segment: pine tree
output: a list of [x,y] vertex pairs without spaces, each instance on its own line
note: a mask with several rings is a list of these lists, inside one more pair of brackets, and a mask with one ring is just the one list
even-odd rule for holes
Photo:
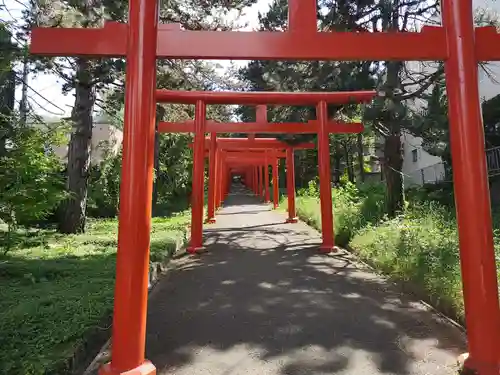
[[[124,59],[55,58],[57,59],[41,59],[41,69],[47,69],[57,73],[65,81],[64,92],[75,90],[75,103],[70,117],[73,127],[68,149],[67,180],[67,189],[71,196],[64,204],[58,230],[64,233],[76,233],[85,231],[86,211],[90,170],[90,157],[94,107],[103,107],[98,97],[100,92],[110,85],[123,86]],[[126,21],[127,1],[95,0],[82,0],[54,1],[44,0],[37,3],[37,7],[26,15],[33,25],[56,27],[61,26],[73,26],[89,28],[102,26],[104,20]],[[245,6],[253,4],[256,0],[239,0],[208,2],[204,0],[195,0],[185,1],[177,0],[162,3],[161,20],[179,22],[189,29],[223,28],[222,16],[232,9],[240,10]]]
[[[252,61],[248,66],[240,70],[240,78],[246,82],[246,89],[256,91],[344,91],[373,89],[375,83],[373,79],[373,65],[369,62],[331,62],[317,61],[313,62],[293,61]],[[320,30],[327,31],[354,30],[361,31],[366,30],[366,25],[361,21],[366,15],[366,8],[372,1],[359,1],[354,4],[348,1],[319,1],[318,14]],[[340,180],[342,162],[348,168],[349,174],[354,180],[353,166],[355,159],[351,156],[357,136],[340,136],[332,135],[333,149],[333,172],[335,182]],[[260,16],[260,28],[264,31],[282,31],[287,27],[288,2],[284,0],[276,0],[271,4],[268,14]],[[277,106],[268,109],[268,120],[280,122],[286,121],[303,122],[315,118],[315,107],[297,107]],[[317,176],[317,150],[297,152],[297,168],[302,171],[298,175],[298,184],[306,184]],[[329,117],[350,121],[356,116],[359,110],[359,105],[336,106],[329,105]],[[290,144],[315,140],[315,135],[301,135],[283,134],[277,136]],[[239,114],[244,121],[255,121],[255,109],[248,107],[240,107]]]

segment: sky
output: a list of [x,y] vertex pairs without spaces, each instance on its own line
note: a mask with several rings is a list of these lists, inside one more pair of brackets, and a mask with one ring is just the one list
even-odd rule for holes
[[[30,101],[34,108],[35,112],[41,115],[50,117],[69,116],[74,102],[73,91],[64,96],[62,93],[62,81],[56,75],[50,74],[40,74],[36,76],[30,76],[28,83],[30,87],[29,91]],[[259,0],[254,6],[246,8],[241,16],[238,20],[239,23],[249,25],[243,30],[250,30],[258,27],[258,13],[266,13],[272,0]],[[0,19],[17,22],[21,19],[20,15],[23,8],[23,0],[0,0],[0,4],[5,4],[8,11],[0,10]],[[19,102],[21,94],[19,86],[15,97]],[[245,61],[234,62],[243,65]],[[230,62],[219,61],[223,65]]]
[[[73,92],[63,96],[61,88],[62,83],[57,76],[50,74],[40,74],[37,76],[31,76],[29,79],[30,91],[29,89],[30,102],[35,110],[38,114],[52,117],[59,116],[69,116],[74,102]],[[258,13],[266,13],[272,0],[259,0],[255,5],[244,10],[243,15],[237,20],[242,24],[248,24],[246,29],[249,30],[256,28],[258,24]],[[0,0],[0,5],[5,4],[8,11],[0,10],[0,19],[19,22],[24,0]],[[480,92],[481,96],[487,99],[498,94],[500,90],[498,83],[492,84],[491,80],[480,71]],[[474,7],[488,8],[489,11],[500,12],[500,0],[473,0]],[[496,77],[500,77],[500,63],[491,64],[491,69]],[[20,86],[16,93],[17,100],[20,100]],[[243,65],[246,61],[236,61],[235,63]],[[223,65],[230,62],[218,61]]]

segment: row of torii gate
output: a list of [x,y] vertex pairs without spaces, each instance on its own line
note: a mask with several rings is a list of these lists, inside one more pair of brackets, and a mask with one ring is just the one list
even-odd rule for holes
[[[196,114],[192,127],[194,134],[193,237],[192,250],[201,244],[201,231],[203,211],[203,166],[205,150],[205,132],[215,132],[217,125],[206,121],[205,110],[208,104],[231,104],[226,93],[191,93],[156,90],[156,59],[304,60],[364,61],[445,61],[454,185],[459,237],[464,301],[469,353],[465,366],[480,375],[500,375],[500,312],[484,141],[478,86],[478,62],[500,60],[500,36],[494,27],[474,27],[472,0],[442,0],[442,26],[426,26],[419,32],[317,32],[317,0],[289,0],[288,29],[283,32],[188,31],[175,24],[158,25],[158,0],[129,0],[128,24],[110,22],[100,29],[66,28],[36,28],[32,30],[30,51],[35,54],[48,56],[121,57],[127,58],[122,175],[120,196],[119,227],[111,361],[100,369],[100,375],[147,375],[157,373],[154,365],[145,359],[145,338],[148,288],[148,277],[155,128],[155,102],[196,104]],[[317,125],[322,218],[322,227],[331,227],[331,195],[323,192],[330,190],[328,157],[328,135],[327,106],[330,102],[328,93],[293,93],[288,98],[301,97],[300,103],[283,101],[272,94],[240,93],[238,104],[294,104],[317,105]],[[325,237],[334,233],[323,231],[323,244],[334,244]],[[291,132],[285,126],[283,132]]]
[[[322,225],[322,244],[319,249],[325,254],[335,250],[333,227],[329,133],[355,133],[363,131],[363,125],[359,123],[350,123],[328,120],[328,104],[367,103],[377,94],[373,91],[296,93],[284,92],[181,92],[162,90],[157,90],[156,97],[159,102],[170,103],[195,104],[195,120],[179,123],[159,122],[158,132],[194,132],[193,189],[191,199],[192,210],[191,227],[191,239],[188,248],[188,253],[197,253],[203,249],[203,223],[205,156],[209,157],[208,221],[214,223],[216,210],[220,205],[228,188],[229,175],[233,172],[239,171],[258,195],[264,194],[263,198],[269,202],[269,164],[273,167],[274,206],[278,204],[278,163],[280,158],[286,157],[287,167],[288,223],[296,222],[295,205],[294,150],[315,148],[315,143],[303,143],[291,146],[275,138],[255,138],[255,133],[318,134],[318,160]],[[256,105],[256,123],[218,123],[206,120],[206,104]],[[316,105],[316,120],[311,120],[306,123],[268,123],[267,118],[267,105],[261,103],[277,105]],[[217,133],[238,133],[249,133],[249,138],[217,138]],[[211,133],[210,138],[205,138],[205,132]]]

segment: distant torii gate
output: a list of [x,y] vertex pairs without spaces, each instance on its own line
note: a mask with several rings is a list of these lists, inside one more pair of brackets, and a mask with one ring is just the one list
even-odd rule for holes
[[[111,363],[101,367],[100,375],[148,375],[156,373],[155,367],[144,357],[147,303],[152,181],[154,159],[156,59],[319,60],[354,61],[444,61],[448,99],[453,173],[459,235],[462,279],[469,351],[466,367],[482,375],[498,375],[500,364],[500,313],[484,140],[478,86],[478,61],[500,61],[500,46],[500,37],[494,26],[474,28],[472,0],[442,0],[442,27],[424,27],[421,32],[317,32],[317,0],[289,0],[289,19],[287,32],[185,31],[178,25],[158,25],[158,2],[153,0],[129,0],[128,24],[108,23],[101,29],[69,28],[36,28],[32,29],[30,51],[34,54],[50,56],[127,57],[122,176],[120,200],[118,245]],[[203,129],[205,114],[204,100],[196,102],[197,120],[194,125],[199,135]],[[203,161],[203,144],[197,143],[198,165]],[[320,112],[326,112],[326,103],[320,102]],[[320,139],[324,139],[324,125],[322,121]]]
[[[222,200],[223,192],[215,188],[216,181],[222,181],[219,185],[220,189],[225,189],[226,185],[224,178],[225,174],[224,169],[222,164],[223,160],[217,151],[229,150],[238,151],[267,151],[277,151],[286,149],[291,147],[284,142],[274,138],[216,138],[214,132],[210,138],[205,138],[205,151],[209,150],[208,154],[211,158],[209,168],[209,189],[208,220],[212,218],[215,212],[215,206],[219,206]],[[192,207],[191,230],[191,241],[187,251],[194,254],[202,249],[203,239],[203,208],[204,180],[195,174],[198,173],[204,175],[204,159],[197,166],[193,162],[193,192],[191,201]],[[294,149],[310,149],[315,147],[315,143],[302,143],[293,146]],[[194,149],[194,160],[196,161],[199,156],[196,152],[196,134],[195,139],[192,145]],[[168,123],[163,123],[162,132],[168,131],[169,127]],[[179,124],[173,123],[172,128],[179,129]],[[234,129],[238,129],[239,123],[232,123]],[[201,185],[196,185],[194,181],[201,181]],[[294,199],[295,193],[294,191],[290,198]],[[295,208],[292,212],[295,218]],[[323,237],[328,239],[328,233]],[[330,230],[333,236],[332,225]],[[359,124],[354,124],[357,129]],[[204,151],[202,158],[206,155]],[[329,191],[331,200],[331,189]],[[330,205],[330,215],[331,213],[331,203]],[[293,202],[292,207],[296,205]]]
[[[189,104],[196,104],[194,128],[190,127],[185,123],[177,124],[160,123],[158,127],[159,131],[177,130],[188,129],[195,132],[194,145],[192,208],[191,242],[189,246],[189,252],[194,253],[202,249],[202,228],[204,185],[204,165],[203,140],[207,125],[205,116],[206,106],[210,104],[259,105],[316,105],[316,114],[317,120],[302,124],[298,123],[293,124],[281,123],[279,131],[287,133],[318,133],[318,157],[320,188],[322,239],[321,252],[328,253],[335,249],[333,227],[330,163],[330,156],[329,133],[344,129],[348,132],[355,132],[363,129],[362,124],[356,123],[349,131],[349,124],[328,121],[327,104],[339,104],[362,103],[371,101],[376,94],[374,91],[316,92],[210,92],[156,90],[156,97],[159,102]],[[264,132],[268,129],[272,131],[276,124],[267,123],[267,118],[263,118],[263,106],[257,123],[245,125],[236,123],[223,124],[225,132],[236,132],[241,132],[240,127],[251,133]],[[209,131],[216,132],[216,125],[211,122]],[[214,154],[212,163],[216,163]],[[216,140],[211,142],[220,142]]]
[[[249,151],[241,151],[227,151],[223,153],[226,163],[230,163],[238,165],[250,165],[252,163],[264,168],[264,175],[265,179],[264,186],[265,193],[264,196],[264,200],[266,203],[270,202],[269,173],[268,168],[270,164],[272,168],[273,200],[273,206],[275,210],[279,204],[278,194],[279,195],[278,179],[279,179],[278,175],[279,159],[286,157],[286,153],[282,151],[270,150],[264,150],[263,152],[257,153]],[[247,180],[248,186],[250,187],[250,181]],[[248,172],[252,169],[248,168],[246,172]],[[246,173],[242,176],[250,176]]]

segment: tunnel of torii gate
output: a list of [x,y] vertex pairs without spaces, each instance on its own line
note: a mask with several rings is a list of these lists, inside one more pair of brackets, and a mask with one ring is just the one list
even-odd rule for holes
[[[279,178],[278,174],[279,160],[287,156],[286,152],[266,149],[261,152],[257,153],[250,151],[230,151],[223,153],[223,158],[224,162],[227,166],[229,176],[239,175],[244,185],[253,191],[256,195],[261,197],[265,203],[270,203],[271,200],[269,174],[269,166],[272,167],[273,207],[275,210],[279,205]],[[294,170],[287,170],[287,173],[294,175]]]
[[[376,93],[372,91],[318,92],[313,93],[267,92],[200,92],[192,91],[179,93],[175,91],[157,90],[157,99],[162,102],[173,103],[196,103],[197,107],[209,104],[227,104],[256,105],[256,121],[252,123],[233,122],[229,123],[218,123],[201,118],[205,123],[202,130],[199,125],[201,113],[197,110],[194,121],[174,122],[159,122],[158,132],[194,132],[193,193],[191,199],[192,208],[191,225],[191,240],[187,252],[194,253],[203,250],[203,232],[204,162],[196,145],[198,140],[201,149],[205,131],[211,132],[211,137],[205,140],[209,154],[208,222],[215,222],[215,208],[220,202],[220,189],[224,189],[226,172],[225,170],[220,178],[219,192],[214,188],[226,159],[217,151],[223,151],[228,148],[250,151],[258,146],[263,151],[277,151],[288,147],[285,143],[276,139],[255,138],[255,133],[285,133],[292,134],[303,133],[318,134],[321,217],[321,224],[323,242],[319,249],[326,254],[335,249],[333,228],[332,197],[330,178],[330,158],[329,133],[358,133],[364,130],[361,123],[348,123],[337,121],[328,121],[327,104],[365,103],[372,100]],[[312,120],[305,123],[271,123],[267,121],[267,106],[260,103],[266,102],[272,104],[303,105],[312,104],[317,106],[316,111],[317,120]],[[216,138],[218,133],[229,133],[244,132],[253,134],[248,138]],[[278,193],[277,164],[273,163],[274,206],[277,206]],[[289,191],[289,213],[294,216],[289,217],[290,223],[295,220],[295,205],[294,201],[295,191]],[[251,162],[258,162],[264,168],[265,157],[261,160],[255,160],[256,156],[252,158]],[[289,173],[293,173],[293,160],[287,162]],[[269,185],[268,174],[264,174],[266,190],[267,195]],[[313,148],[314,144],[293,146],[296,148]],[[294,182],[294,177],[287,177],[287,181]],[[293,149],[290,157],[293,158]]]
[[[450,135],[464,302],[469,354],[464,367],[480,375],[498,375],[500,371],[500,310],[484,139],[478,84],[478,63],[486,61],[500,61],[500,37],[494,26],[474,27],[472,0],[441,0],[442,26],[424,26],[420,32],[359,32],[317,31],[317,0],[288,0],[288,30],[272,32],[196,31],[182,30],[179,24],[158,24],[158,0],[129,0],[128,23],[109,22],[102,28],[32,28],[30,53],[47,56],[126,57],[124,134],[119,217],[118,249],[117,254],[111,361],[100,369],[100,375],[147,375],[157,373],[154,365],[145,359],[145,336],[147,305],[152,183],[153,179],[155,125],[155,101],[162,98],[156,91],[156,59],[264,60],[395,61],[444,61],[450,126]],[[199,96],[196,100],[195,143],[195,166],[201,167],[204,157],[203,133],[205,125],[205,105],[211,103]],[[329,145],[320,143],[325,126],[319,126],[320,149]],[[185,93],[171,93],[171,98],[185,97]],[[320,110],[326,113],[326,103],[320,99]],[[272,92],[268,98],[262,104],[272,104]],[[204,181],[198,181],[196,198]]]

